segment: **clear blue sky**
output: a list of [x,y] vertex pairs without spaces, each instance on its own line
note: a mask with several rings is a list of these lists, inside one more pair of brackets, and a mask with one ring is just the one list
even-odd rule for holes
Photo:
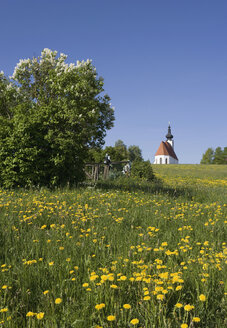
[[227,146],[227,0],[89,0],[36,0],[0,0],[0,69],[7,75],[11,75],[19,59],[38,56],[43,48],[49,48],[67,54],[69,63],[84,59],[92,59],[99,75],[104,77],[105,89],[111,98],[111,102],[115,109],[115,127],[107,133],[106,145],[114,145],[116,140],[121,139],[128,145],[139,145],[142,150],[144,158],[153,161],[156,150],[167,132],[168,123],[170,120],[174,137],[176,153],[181,163],[199,163],[203,152],[209,147]]

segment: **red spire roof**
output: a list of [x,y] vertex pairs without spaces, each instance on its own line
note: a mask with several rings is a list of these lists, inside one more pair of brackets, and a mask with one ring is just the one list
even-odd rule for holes
[[170,156],[175,159],[178,160],[178,159],[175,153],[173,148],[172,147],[168,141],[164,142],[162,141],[155,155],[155,156],[162,155]]

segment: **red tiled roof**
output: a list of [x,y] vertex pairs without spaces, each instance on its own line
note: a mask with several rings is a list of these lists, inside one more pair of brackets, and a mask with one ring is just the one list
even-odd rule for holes
[[155,156],[162,155],[170,156],[175,159],[178,160],[178,159],[175,153],[173,148],[172,147],[168,141],[164,142],[162,141],[155,155]]

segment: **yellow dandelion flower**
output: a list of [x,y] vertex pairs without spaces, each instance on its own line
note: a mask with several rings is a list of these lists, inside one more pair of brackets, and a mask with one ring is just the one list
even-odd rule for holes
[[26,314],[26,317],[31,317],[37,314],[35,313],[34,313],[30,311]]
[[205,300],[206,302],[206,296],[203,294],[202,293],[199,297],[200,301],[204,302]]
[[85,283],[81,286],[85,288],[89,286],[89,284],[87,283]]
[[131,320],[130,323],[130,324],[135,325],[139,323],[139,320],[136,318],[135,318]]
[[107,315],[107,321],[115,321],[116,319],[117,318],[113,315],[109,315],[108,317]]
[[142,299],[146,301],[147,301],[151,299],[151,297],[150,296],[146,296]]
[[109,286],[111,287],[109,288],[117,289],[119,287],[117,285],[113,284]]
[[105,304],[103,303],[99,304],[98,303],[95,307],[96,310],[100,310],[104,308],[105,306]]
[[194,306],[192,306],[189,304],[188,304],[184,306],[184,310],[188,312],[192,310],[193,308],[194,310]]
[[177,303],[176,302],[175,307],[180,308],[184,307],[183,306],[181,303]]
[[43,318],[44,316],[44,312],[39,312],[41,313],[37,313],[36,316],[38,320],[44,319]]
[[163,294],[159,294],[155,297],[159,300],[163,300],[165,296]]
[[4,313],[8,311],[8,308],[2,308],[0,311],[0,313]]
[[45,295],[49,293],[49,290],[46,290],[42,293]]
[[3,291],[5,288],[6,290],[8,286],[7,285],[3,285],[2,287]]
[[60,298],[56,298],[55,300],[55,304],[60,304],[62,301],[62,299]]
[[181,323],[181,328],[188,328],[188,324],[184,323],[182,325]]
[[196,322],[200,322],[200,318],[198,317],[193,317],[193,320],[192,321]]
[[49,261],[49,266],[53,266],[54,265],[54,261],[50,262]]
[[131,307],[131,305],[129,304],[124,304],[123,307],[125,309],[130,309]]

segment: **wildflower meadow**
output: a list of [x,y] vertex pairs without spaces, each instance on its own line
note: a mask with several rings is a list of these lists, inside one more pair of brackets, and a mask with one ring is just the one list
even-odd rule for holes
[[150,188],[117,188],[113,185],[82,186],[74,189],[0,190],[0,327],[31,327],[122,328],[223,328],[227,326],[227,236],[226,232],[227,192],[226,166],[198,166],[173,166],[152,167],[162,183],[156,186],[153,181]]

